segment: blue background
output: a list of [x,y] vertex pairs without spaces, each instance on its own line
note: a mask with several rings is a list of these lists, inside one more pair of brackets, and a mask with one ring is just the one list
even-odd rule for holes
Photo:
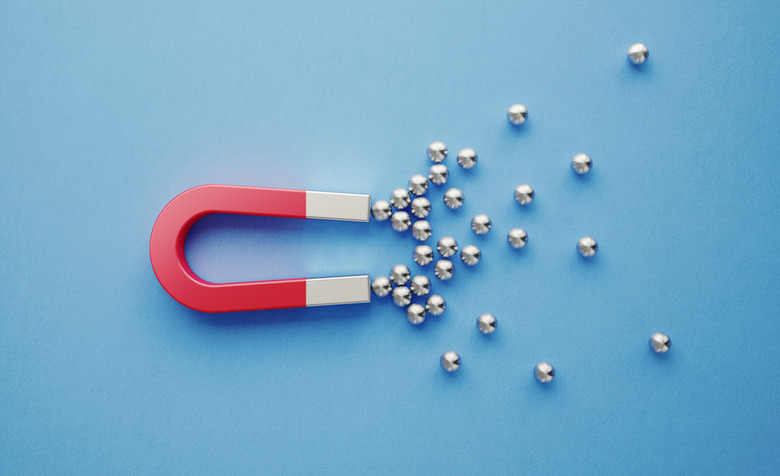
[[[777,145],[780,123],[778,2],[508,2],[235,2],[5,2],[0,3],[0,250],[0,472],[13,474],[152,473],[769,473],[777,470],[780,387],[780,272]],[[455,279],[432,284],[450,304],[445,314],[414,328],[387,299],[365,305],[211,315],[189,310],[168,297],[155,278],[148,259],[148,235],[161,208],[180,191],[205,182],[366,193],[382,198],[428,167],[425,146],[436,139],[450,146],[451,184],[465,191],[465,207],[453,213],[441,204],[442,189],[432,190],[434,240],[446,234],[482,247],[484,260],[472,270],[457,262]],[[388,272],[399,261],[433,277],[411,261],[413,238],[392,232],[388,223],[352,224],[214,215],[195,225],[186,248],[193,269],[214,281]],[[600,253],[590,262],[576,256],[575,241],[586,233],[598,238]],[[647,43],[651,56],[643,68],[630,67],[624,55],[630,43]],[[672,336],[672,351],[662,357],[649,352],[647,338],[659,329]],[[529,107],[530,119],[520,130],[506,124],[505,110],[517,101]],[[568,160],[579,151],[593,156],[595,169],[583,179],[572,174]],[[537,200],[525,210],[513,203],[511,190],[522,182],[536,187]],[[529,246],[517,253],[505,244],[505,233],[516,225],[529,230]],[[481,162],[468,173],[454,165],[454,156],[463,146],[477,149]],[[464,366],[452,376],[439,369],[439,355],[450,348],[460,352]],[[469,230],[470,217],[482,211],[493,217],[494,231],[479,238]],[[496,314],[500,329],[488,338],[476,332],[474,322],[482,311]],[[540,359],[556,365],[556,381],[541,387],[531,374]]]

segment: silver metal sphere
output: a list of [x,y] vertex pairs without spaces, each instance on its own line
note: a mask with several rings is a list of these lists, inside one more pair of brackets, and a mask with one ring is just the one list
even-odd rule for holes
[[496,318],[492,314],[486,313],[479,316],[477,320],[477,327],[479,331],[483,334],[491,334],[496,330],[497,324]]
[[668,335],[659,332],[654,334],[650,337],[649,342],[650,348],[656,353],[665,353],[670,349],[671,345],[671,341]]
[[426,311],[424,306],[417,303],[413,303],[408,306],[406,310],[406,315],[409,322],[415,325],[418,325],[424,322],[426,315]]
[[445,311],[446,307],[446,301],[442,296],[435,294],[432,295],[430,295],[426,301],[425,307],[428,313],[435,316],[439,316]]
[[471,266],[475,265],[480,262],[481,257],[481,253],[480,249],[476,246],[470,244],[463,247],[461,251],[461,259],[466,265]]
[[644,44],[640,43],[635,43],[629,47],[627,53],[627,57],[630,63],[634,65],[640,65],[646,62],[649,56],[649,50]]
[[427,149],[427,155],[430,160],[436,163],[440,163],[446,158],[448,154],[448,150],[446,145],[439,141],[437,141],[430,144]]
[[448,372],[453,372],[459,369],[461,362],[460,356],[456,352],[452,351],[447,351],[442,354],[440,362],[443,369]]
[[392,214],[391,219],[391,225],[394,230],[398,232],[404,232],[410,228],[411,224],[411,218],[407,212],[403,211],[397,211]]
[[412,229],[412,234],[415,239],[419,241],[424,241],[428,239],[432,234],[432,230],[431,226],[429,222],[425,220],[418,220],[413,224]]
[[547,362],[540,362],[535,366],[534,373],[536,380],[542,383],[548,383],[552,381],[555,375],[555,371],[553,366]]
[[417,296],[423,296],[428,295],[430,291],[431,283],[428,277],[423,275],[418,275],[413,277],[410,284],[411,291]]
[[448,179],[449,173],[447,167],[443,164],[435,164],[429,168],[429,177],[430,182],[436,185],[442,185],[446,183]]
[[488,233],[492,227],[492,221],[487,215],[483,214],[479,214],[474,216],[471,222],[472,229],[476,234],[481,235]]
[[431,203],[427,198],[423,197],[416,197],[411,203],[411,212],[415,217],[420,218],[425,218],[429,215],[431,208]]
[[425,176],[418,174],[411,176],[408,182],[408,191],[417,196],[423,195],[427,192],[428,188],[428,180]]
[[421,266],[425,266],[432,262],[433,258],[433,251],[431,247],[423,244],[416,247],[413,254],[413,258],[416,263]]
[[392,283],[387,277],[383,276],[379,276],[372,281],[371,287],[372,291],[376,296],[380,297],[384,297],[390,294],[392,290]]
[[463,204],[464,198],[462,191],[456,188],[450,188],[445,192],[443,200],[446,206],[451,209],[456,209],[460,208]]
[[437,246],[437,250],[442,257],[448,258],[454,255],[458,250],[458,245],[455,239],[451,237],[443,237],[438,241]]
[[525,247],[527,243],[528,239],[527,234],[524,229],[520,228],[514,228],[510,230],[507,236],[507,241],[512,248],[519,249]]
[[392,267],[390,275],[390,280],[395,284],[399,286],[405,285],[411,278],[411,274],[409,269],[406,265],[398,264]]
[[458,165],[465,169],[470,169],[474,167],[477,163],[478,159],[478,155],[472,148],[466,148],[461,150],[458,154],[457,159]]
[[446,259],[438,260],[434,266],[434,273],[437,278],[441,280],[448,280],[452,278],[454,271],[454,266],[452,262]]
[[392,191],[390,198],[390,202],[392,206],[399,210],[402,210],[408,207],[411,202],[411,197],[410,193],[405,189],[399,188]]
[[534,199],[535,194],[534,190],[531,186],[526,184],[523,184],[516,187],[514,191],[514,198],[517,203],[521,205],[527,205],[531,203]]
[[583,175],[588,173],[592,167],[592,160],[587,154],[581,153],[576,155],[572,158],[571,165],[572,170],[579,175]]
[[524,105],[520,104],[516,104],[511,106],[508,110],[507,114],[507,118],[510,123],[515,126],[519,126],[526,122],[528,115],[527,109]]
[[378,200],[374,202],[371,208],[371,213],[374,219],[378,221],[384,221],[391,217],[392,211],[391,204],[387,201],[383,200]]
[[404,286],[398,286],[392,290],[392,298],[395,305],[399,307],[406,307],[411,303],[412,295],[411,291],[408,287]]
[[580,255],[585,258],[591,257],[595,255],[598,249],[598,245],[595,239],[589,236],[586,236],[579,239],[577,245],[577,250]]

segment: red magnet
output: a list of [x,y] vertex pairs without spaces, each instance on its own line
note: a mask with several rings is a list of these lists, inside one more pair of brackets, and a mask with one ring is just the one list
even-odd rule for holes
[[206,215],[218,213],[295,218],[369,222],[370,195],[318,192],[296,190],[224,185],[203,185],[187,190],[171,200],[161,212],[154,225],[150,241],[150,256],[153,269],[161,285],[178,302],[193,309],[206,312],[222,312],[307,307],[312,306],[371,302],[369,275],[322,278],[303,278],[215,284],[196,276],[186,261],[184,246],[187,234],[194,223]]

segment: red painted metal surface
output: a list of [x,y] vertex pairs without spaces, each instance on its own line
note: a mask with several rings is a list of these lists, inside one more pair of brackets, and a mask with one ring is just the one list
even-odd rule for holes
[[175,299],[182,304],[193,309],[206,312],[222,312],[301,307],[306,307],[306,278],[217,284],[206,281],[196,275],[186,261],[184,246],[187,234],[194,223],[208,214],[221,213],[298,218],[306,218],[306,191],[298,190],[222,185],[203,185],[188,190],[178,195],[166,205],[155,222],[150,239],[150,256],[154,271],[163,288]]

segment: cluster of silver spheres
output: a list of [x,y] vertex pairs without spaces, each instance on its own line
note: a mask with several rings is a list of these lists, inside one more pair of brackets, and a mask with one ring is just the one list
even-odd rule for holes
[[[427,157],[434,163],[429,168],[427,177],[421,174],[414,175],[409,179],[406,189],[398,188],[391,193],[389,200],[378,200],[370,207],[373,218],[379,221],[390,220],[392,228],[398,232],[405,232],[411,228],[412,236],[422,243],[432,236],[432,225],[425,219],[431,211],[431,202],[425,197],[430,185],[439,186],[445,185],[449,179],[449,170],[443,162],[448,155],[448,148],[443,142],[437,141],[430,144],[427,149]],[[417,325],[425,321],[426,315],[440,316],[447,306],[444,298],[435,294],[429,295],[432,282],[424,275],[411,276],[408,266],[398,264],[392,268],[389,277],[381,276],[374,279],[371,285],[372,292],[377,296],[382,297],[390,295],[397,306],[406,308],[406,315],[410,323]],[[481,250],[471,243],[460,249],[456,240],[448,235],[438,240],[435,248],[441,258],[434,263],[434,275],[441,280],[450,280],[454,274],[454,265],[450,259],[460,251],[461,262],[469,266],[475,266],[481,260]],[[507,111],[506,117],[511,126],[520,127],[528,121],[528,109],[523,104],[513,104]],[[593,162],[589,154],[577,153],[570,161],[571,170],[577,175],[584,176],[592,170]],[[582,258],[592,258],[598,251],[598,242],[592,236],[584,236],[577,241],[576,250]],[[649,51],[645,44],[637,43],[630,46],[627,52],[628,61],[633,65],[639,66],[647,62]],[[514,189],[513,198],[523,208],[529,205],[535,200],[535,191],[529,184],[521,184]],[[465,196],[459,188],[450,187],[443,193],[443,201],[446,207],[455,210],[463,206]],[[474,149],[465,148],[457,153],[457,164],[464,170],[473,169],[477,164],[480,158]],[[413,261],[422,267],[434,262],[434,249],[425,243],[414,248]],[[653,352],[660,354],[666,353],[671,348],[671,341],[668,335],[659,332],[650,336],[649,345]],[[522,249],[528,244],[528,233],[522,228],[517,227],[510,230],[507,235],[507,242],[513,249]],[[461,357],[457,352],[450,350],[443,353],[440,359],[441,367],[447,372],[456,372],[462,365]],[[535,365],[533,373],[536,380],[544,384],[551,382],[555,376],[555,368],[547,361]],[[471,228],[476,235],[484,235],[491,231],[493,224],[489,216],[477,213],[471,220]],[[494,333],[497,328],[497,321],[494,315],[486,313],[477,316],[476,327],[479,332],[486,335]],[[411,303],[414,296],[428,296],[424,303]]]

